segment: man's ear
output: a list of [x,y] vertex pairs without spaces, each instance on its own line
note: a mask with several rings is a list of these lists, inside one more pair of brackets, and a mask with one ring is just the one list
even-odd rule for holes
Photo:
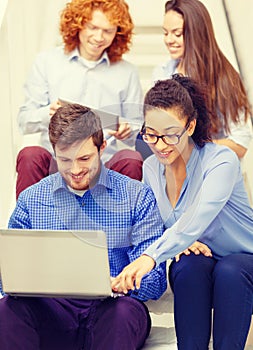
[[101,157],[103,153],[105,148],[106,148],[107,144],[107,142],[105,139],[100,147],[100,155]]
[[196,125],[196,119],[193,119],[190,123],[188,128],[187,131],[188,135],[191,136],[193,135]]

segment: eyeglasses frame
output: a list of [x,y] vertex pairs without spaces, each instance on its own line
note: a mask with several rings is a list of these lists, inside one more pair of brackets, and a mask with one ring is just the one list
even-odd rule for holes
[[[143,132],[145,128],[145,121],[143,124],[141,129],[140,134],[141,135],[143,140],[145,143],[154,145],[157,144],[158,140],[161,139],[165,144],[170,146],[174,146],[178,144],[179,144],[180,140],[183,135],[187,130],[189,126],[189,121],[188,121],[185,126],[181,134],[162,135],[157,135]],[[178,139],[176,143],[170,143],[166,142],[164,138],[170,136],[174,136]],[[149,135],[157,137],[155,142],[147,142],[144,138],[145,135]]]

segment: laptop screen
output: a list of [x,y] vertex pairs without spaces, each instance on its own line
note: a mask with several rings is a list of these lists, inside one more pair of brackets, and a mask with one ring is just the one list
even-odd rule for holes
[[105,231],[54,231],[11,229],[2,229],[0,232],[0,264],[3,288],[4,292],[14,295],[23,295],[86,298],[103,298],[111,295],[110,273],[106,237]]

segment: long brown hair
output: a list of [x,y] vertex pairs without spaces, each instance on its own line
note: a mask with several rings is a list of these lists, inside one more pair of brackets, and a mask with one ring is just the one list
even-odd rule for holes
[[[181,62],[185,70],[185,74],[197,81],[206,85],[208,93],[207,107],[212,111],[212,127],[213,133],[217,133],[220,128],[224,128],[229,133],[229,119],[238,124],[240,117],[240,113],[244,113],[245,122],[251,113],[251,109],[247,94],[241,78],[239,74],[221,51],[216,41],[212,23],[210,16],[205,6],[198,0],[171,0],[166,2],[165,7],[165,13],[172,10],[178,13],[182,16],[184,21],[183,34],[185,50]],[[223,120],[218,117],[218,113],[221,113]]]

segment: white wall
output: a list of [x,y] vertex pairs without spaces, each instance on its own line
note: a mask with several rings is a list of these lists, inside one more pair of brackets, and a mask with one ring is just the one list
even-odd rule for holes
[[[252,41],[251,37],[253,32],[253,2],[249,0],[240,0],[240,3],[235,1],[224,0],[230,24],[233,36],[234,43],[236,50],[238,58],[240,69],[241,74],[243,78],[245,84],[251,104],[253,104],[253,59],[252,61],[253,53],[253,48]],[[243,167],[246,171],[248,186],[251,193],[251,200],[253,204],[253,139],[244,159],[243,162]]]
[[[14,184],[16,155],[22,144],[23,139],[18,130],[16,119],[18,109],[23,100],[23,84],[28,71],[34,59],[36,53],[40,51],[55,45],[56,40],[59,40],[58,31],[58,25],[59,11],[66,2],[62,0],[47,1],[45,0],[0,0],[0,29],[0,45],[1,49],[0,60],[0,96],[1,116],[2,120],[1,127],[0,148],[1,170],[0,193],[0,226],[5,226],[8,218],[10,209],[13,205],[15,191]],[[6,12],[3,13],[7,4]]]
[[253,28],[253,2],[250,0],[240,0],[240,2],[228,0],[225,0],[225,4],[228,12],[228,15],[231,26],[233,37],[239,60],[241,72],[245,83],[248,90],[248,94],[252,104],[253,102],[253,62],[252,58],[253,52],[252,38]]

